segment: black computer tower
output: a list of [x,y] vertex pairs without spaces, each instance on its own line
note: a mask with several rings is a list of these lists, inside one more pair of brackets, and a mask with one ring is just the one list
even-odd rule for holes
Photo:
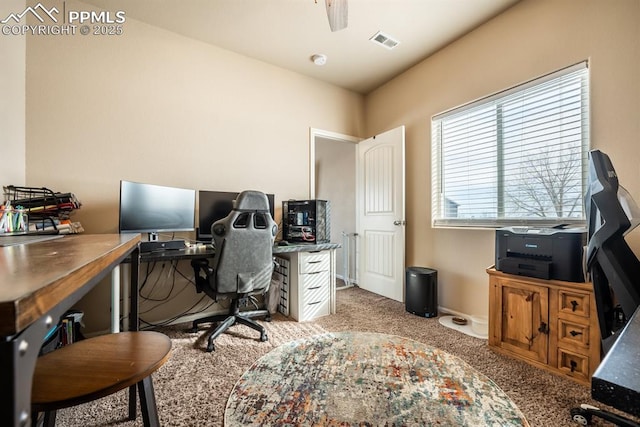
[[289,200],[283,202],[283,239],[291,243],[330,243],[330,206],[329,202],[325,200]]
[[420,267],[409,267],[406,269],[405,290],[405,299],[406,311],[424,317],[437,317],[438,313],[437,290],[437,271],[432,269]]

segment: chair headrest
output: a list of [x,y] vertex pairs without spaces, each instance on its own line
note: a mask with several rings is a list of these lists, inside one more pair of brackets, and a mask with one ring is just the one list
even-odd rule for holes
[[263,193],[258,191],[251,190],[247,190],[240,193],[234,203],[234,210],[261,211],[269,211],[269,204],[267,196]]

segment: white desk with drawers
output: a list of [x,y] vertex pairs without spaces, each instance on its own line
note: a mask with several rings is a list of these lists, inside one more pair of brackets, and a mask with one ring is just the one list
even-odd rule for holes
[[285,246],[274,246],[273,253],[278,263],[276,271],[281,283],[279,312],[291,317],[298,321],[307,321],[336,312],[336,261],[335,250],[340,248],[340,244],[328,243],[323,244],[292,244]]

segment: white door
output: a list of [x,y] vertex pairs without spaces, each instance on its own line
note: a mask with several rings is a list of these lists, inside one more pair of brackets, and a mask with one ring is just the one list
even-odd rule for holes
[[404,125],[360,142],[358,146],[357,181],[359,253],[358,260],[358,284],[361,288],[398,301],[403,302],[405,245],[405,180]]

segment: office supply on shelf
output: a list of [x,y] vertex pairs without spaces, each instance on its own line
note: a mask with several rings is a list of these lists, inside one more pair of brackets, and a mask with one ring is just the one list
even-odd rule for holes
[[[0,384],[0,409],[5,425],[18,427],[29,424],[31,408],[31,386],[36,359],[45,336],[57,319],[124,260],[131,255],[131,288],[136,291],[132,292],[130,318],[131,328],[137,330],[138,326],[137,291],[139,235],[98,235],[80,234],[63,238],[26,245],[18,251],[13,248],[0,248],[0,277],[11,278],[12,286],[0,286],[0,360],[3,380]],[[130,399],[135,403],[135,393]]]
[[[0,219],[0,233],[24,233],[50,231],[58,231],[60,223],[72,224],[69,218],[73,212],[81,207],[81,203],[73,193],[59,193],[45,187],[40,188],[9,185],[3,187],[5,199],[4,211]],[[64,228],[67,233],[79,232],[82,226],[78,224],[72,226],[68,225]]]

